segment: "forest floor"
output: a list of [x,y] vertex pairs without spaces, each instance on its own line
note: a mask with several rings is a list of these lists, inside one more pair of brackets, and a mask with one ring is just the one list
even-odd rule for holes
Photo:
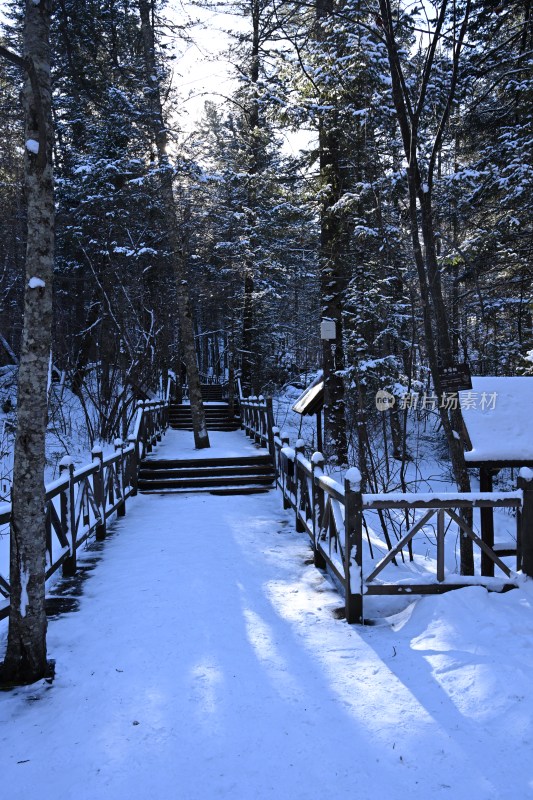
[[308,800],[313,797],[387,799],[439,797],[500,800],[533,797],[533,681],[533,590],[529,582],[504,595],[490,594],[479,586],[413,602],[392,617],[382,617],[376,627],[349,626],[335,615],[342,600],[325,575],[312,566],[306,537],[293,531],[293,517],[282,510],[278,491],[253,496],[151,495],[135,497],[101,548],[85,552],[87,571],[77,613],[62,613],[49,624],[49,655],[56,660],[56,680],[0,695],[0,775],[3,796],[17,800],[37,795],[43,800],[137,800],[210,800],[219,796],[240,800]]

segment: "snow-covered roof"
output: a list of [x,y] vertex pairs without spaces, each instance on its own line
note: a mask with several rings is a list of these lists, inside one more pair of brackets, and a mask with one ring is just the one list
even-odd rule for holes
[[292,407],[292,410],[302,415],[309,415],[314,414],[321,410],[323,403],[324,383],[322,379],[317,383],[313,382],[300,396]]
[[519,465],[525,462],[533,462],[533,377],[472,377],[472,389],[458,392],[464,421],[471,447],[465,454],[465,461],[470,462],[508,462]]

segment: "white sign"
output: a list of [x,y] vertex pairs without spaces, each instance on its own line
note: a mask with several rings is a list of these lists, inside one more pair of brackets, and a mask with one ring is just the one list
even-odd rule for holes
[[336,325],[335,320],[324,318],[321,322],[321,339],[326,340],[334,340],[336,337]]

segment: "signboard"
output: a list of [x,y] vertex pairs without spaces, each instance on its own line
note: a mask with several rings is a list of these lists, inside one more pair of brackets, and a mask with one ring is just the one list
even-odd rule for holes
[[323,318],[321,322],[321,340],[335,340],[336,336],[336,324],[334,319]]
[[441,392],[449,394],[464,390],[472,389],[472,381],[470,371],[466,363],[458,364],[451,367],[439,370]]

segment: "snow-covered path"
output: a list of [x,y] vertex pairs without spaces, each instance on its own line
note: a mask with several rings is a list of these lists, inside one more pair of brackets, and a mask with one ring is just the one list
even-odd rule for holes
[[173,459],[200,460],[216,458],[230,458],[246,456],[255,456],[269,453],[266,449],[260,448],[240,430],[229,432],[209,431],[210,446],[208,450],[195,448],[192,435],[190,431],[168,429],[162,441],[146,460]]
[[40,800],[209,800],[220,797],[233,800],[390,799],[436,797],[511,800],[533,796],[532,715],[533,616],[527,587],[504,596],[490,595],[477,587],[426,600],[400,615],[396,625],[361,629],[334,618],[341,600],[321,573],[306,563],[310,554],[304,537],[295,533],[276,492],[258,496],[152,495],[135,498],[104,547],[101,561],[85,583],[79,611],[50,622],[49,648],[58,665],[54,685],[33,687],[0,696],[0,783],[3,797],[20,800],[39,795]]

